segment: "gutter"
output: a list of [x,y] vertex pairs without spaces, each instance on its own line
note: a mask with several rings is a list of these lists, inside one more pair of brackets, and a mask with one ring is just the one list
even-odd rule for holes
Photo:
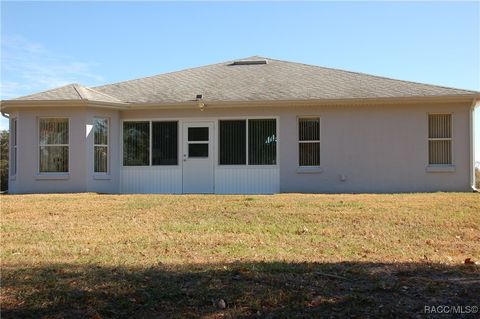
[[128,108],[128,104],[124,103],[104,102],[100,102],[83,99],[84,100],[6,100],[0,102],[0,110],[4,112],[12,108],[25,108],[48,107],[89,107],[106,108],[123,110]]
[[474,125],[474,113],[477,102],[478,101],[474,98],[471,105],[470,110],[469,132],[470,138],[470,185],[473,191],[475,192],[479,192],[479,191],[476,187],[475,166],[475,146]]
[[[203,100],[206,108],[269,107],[316,106],[338,106],[353,105],[357,106],[368,105],[392,105],[399,104],[432,103],[468,102],[474,99],[480,99],[480,94],[457,95],[431,96],[374,98],[321,99],[285,100],[259,100],[237,101]],[[78,106],[102,108],[108,108],[122,110],[157,109],[188,109],[198,107],[198,100],[182,101],[160,102],[107,102],[91,101],[87,99],[81,100],[12,100],[0,101],[0,109],[5,110],[12,108],[53,107]]]
[[[266,107],[318,106],[324,106],[379,105],[411,104],[420,103],[440,103],[467,102],[471,101],[472,97],[475,99],[480,99],[480,94],[468,94],[470,95],[438,96],[406,97],[382,98],[358,98],[336,99],[320,99],[288,100],[260,100],[238,101],[230,101],[204,100],[206,108],[221,108]],[[183,101],[173,102],[129,102],[127,109],[131,110],[148,109],[182,109],[196,107],[198,101]]]
[[2,111],[1,114],[2,116],[8,119],[10,119],[10,118],[9,114],[6,113]]

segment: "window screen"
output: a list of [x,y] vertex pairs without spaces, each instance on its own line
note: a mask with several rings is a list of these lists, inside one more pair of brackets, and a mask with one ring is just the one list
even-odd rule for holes
[[246,120],[222,120],[220,123],[220,135],[219,165],[242,165],[246,164]]
[[429,114],[428,121],[428,127],[429,135],[428,139],[429,159],[429,164],[435,165],[436,164],[452,164],[452,135],[451,120],[452,122],[451,114]]
[[190,143],[192,144],[188,144],[188,157],[191,158],[202,158],[208,157],[208,148],[209,144],[207,143],[194,143],[196,144]]
[[11,152],[11,156],[10,165],[11,165],[10,169],[10,173],[11,177],[16,175],[17,161],[17,120],[18,119],[14,118],[12,119],[11,120],[11,143],[12,147]]
[[108,136],[109,130],[108,119],[104,118],[96,118],[94,121],[94,173],[108,173],[108,155],[109,154],[108,147]]
[[152,165],[178,165],[178,125],[176,121],[174,122],[152,122]]
[[149,165],[149,142],[150,144],[149,122],[144,122],[140,121],[136,122],[123,122],[123,166],[145,166]]
[[299,118],[298,123],[299,133],[299,166],[320,166],[320,118]]
[[40,173],[50,173],[69,172],[69,123],[68,119],[52,118],[42,118],[39,122],[39,144],[40,148],[39,169]]
[[248,120],[248,139],[249,165],[276,165],[276,145],[277,141],[276,136],[276,119],[254,119],[252,120]]
[[188,130],[188,141],[208,141],[209,136],[209,128],[207,127],[189,127]]

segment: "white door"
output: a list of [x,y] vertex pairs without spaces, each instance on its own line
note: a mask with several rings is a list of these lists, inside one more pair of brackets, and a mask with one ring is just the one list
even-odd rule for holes
[[189,122],[183,124],[183,193],[214,193],[214,164],[213,143],[214,131],[213,133],[214,126],[213,122]]

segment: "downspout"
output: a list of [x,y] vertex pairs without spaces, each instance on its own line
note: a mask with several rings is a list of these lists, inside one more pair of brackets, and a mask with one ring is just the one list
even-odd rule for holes
[[476,188],[475,173],[475,157],[474,124],[474,112],[476,105],[477,101],[474,97],[470,110],[470,127],[469,131],[470,139],[470,180],[471,187],[474,192],[478,192],[480,191]]
[[6,113],[2,111],[1,114],[2,116],[8,119],[10,118],[9,114]]

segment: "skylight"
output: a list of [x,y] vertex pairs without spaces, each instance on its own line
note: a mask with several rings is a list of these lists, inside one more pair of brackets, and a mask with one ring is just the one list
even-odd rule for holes
[[266,64],[268,63],[266,59],[262,59],[264,60],[241,60],[235,61],[229,65],[257,65]]

